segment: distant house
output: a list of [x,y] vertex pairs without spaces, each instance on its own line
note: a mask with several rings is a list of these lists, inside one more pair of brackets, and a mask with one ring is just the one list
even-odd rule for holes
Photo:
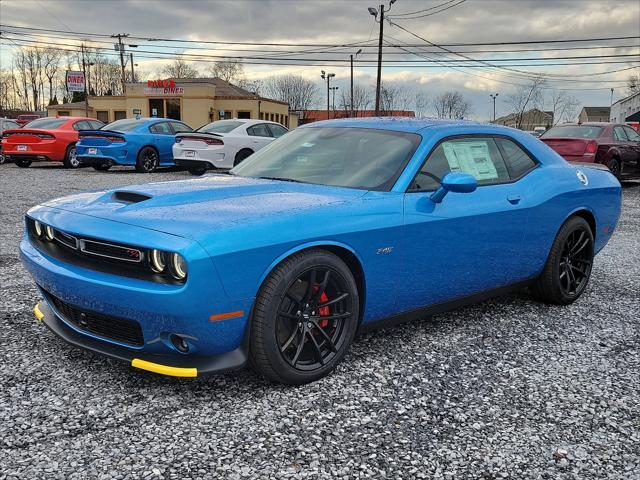
[[610,107],[588,107],[584,106],[581,111],[578,118],[579,123],[592,122],[609,122],[610,116]]
[[[304,110],[299,112],[299,124],[304,124],[329,119],[350,118],[350,112],[342,110],[330,110],[327,116],[327,110]],[[379,116],[410,117],[415,117],[415,111],[395,110],[390,111],[382,111]],[[372,117],[376,116],[374,110],[363,110],[359,111],[354,111],[354,117]]]
[[534,108],[521,114],[517,113],[513,113],[496,119],[491,123],[517,128],[527,131],[531,131],[542,128],[547,129],[553,125],[554,117],[554,113],[550,111],[543,111]]
[[640,123],[640,92],[637,92],[614,103],[611,109],[610,121],[616,123],[631,123],[633,124]]

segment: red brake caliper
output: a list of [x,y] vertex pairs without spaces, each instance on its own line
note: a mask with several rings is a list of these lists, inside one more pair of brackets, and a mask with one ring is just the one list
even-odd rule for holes
[[[322,316],[328,316],[330,315],[329,306],[327,306],[319,308],[319,315]],[[323,319],[318,323],[321,328],[325,328],[329,324],[329,320]],[[328,301],[328,297],[324,291],[320,296],[320,302],[324,302]]]

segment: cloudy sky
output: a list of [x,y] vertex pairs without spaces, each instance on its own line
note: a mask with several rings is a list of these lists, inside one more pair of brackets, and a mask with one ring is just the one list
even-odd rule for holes
[[[182,52],[186,54],[258,56],[273,55],[272,51],[293,50],[318,50],[317,45],[364,43],[376,43],[379,27],[366,8],[377,4],[376,0],[286,0],[220,1],[186,0],[0,0],[0,20],[3,26],[16,26],[98,34],[129,33],[135,37],[208,41],[309,44],[305,47],[246,46],[237,48],[263,50],[259,52],[233,52],[221,49],[230,46],[197,43],[181,44],[137,39],[138,51]],[[439,66],[444,59],[465,59],[434,47],[387,48],[384,61],[397,63],[383,67],[383,80],[425,91],[432,96],[447,90],[460,90],[473,104],[473,118],[487,120],[493,111],[490,93],[498,93],[498,115],[506,113],[507,105],[501,100],[519,86],[528,82],[523,71],[552,75],[546,86],[566,89],[584,105],[610,105],[610,88],[614,88],[614,100],[624,95],[624,81],[632,73],[640,72],[640,40],[636,38],[609,42],[496,46],[445,47],[456,52],[477,51],[465,55],[477,60],[548,58],[574,56],[633,55],[637,56],[543,61],[565,65],[514,67],[509,71],[477,63],[466,63],[476,68]],[[391,26],[385,22],[385,40],[396,45],[426,43],[418,37],[436,44],[485,43],[640,36],[640,2],[636,0],[465,0],[397,0],[388,15],[396,15]],[[321,88],[320,69],[336,72],[335,84],[342,90],[348,88],[349,72],[347,63],[332,63],[323,59],[344,60],[359,47],[323,49],[330,53],[309,52],[300,56],[313,60],[313,65],[245,65],[247,77],[257,80],[275,74],[294,72],[314,80]],[[368,48],[360,58],[372,63],[355,65],[356,82],[368,86],[375,85],[375,48]],[[155,72],[166,60],[146,58],[139,52],[135,60],[143,71]],[[3,66],[9,65],[14,44],[4,40],[1,45],[0,59]],[[74,44],[81,39],[50,37],[49,42]],[[491,50],[541,49],[545,51],[511,52],[485,52]],[[620,62],[607,64],[567,65],[577,62]],[[516,60],[512,65],[531,65],[532,61]],[[417,14],[407,14],[440,5],[445,6]],[[210,63],[194,62],[202,72]],[[555,49],[588,45],[589,49]],[[631,67],[636,69],[608,73]]]

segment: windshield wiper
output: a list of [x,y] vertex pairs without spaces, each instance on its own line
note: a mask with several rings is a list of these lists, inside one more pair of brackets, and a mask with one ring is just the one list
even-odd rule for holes
[[256,177],[259,178],[264,179],[281,181],[285,182],[302,183],[306,183],[299,180],[287,178],[278,177],[260,176],[261,177]]

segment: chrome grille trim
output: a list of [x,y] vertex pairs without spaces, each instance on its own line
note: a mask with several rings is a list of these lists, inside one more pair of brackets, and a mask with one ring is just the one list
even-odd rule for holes
[[[80,239],[80,251],[89,255],[92,255],[135,263],[141,263],[144,259],[144,253],[139,249],[103,242],[92,240]],[[87,250],[87,246],[91,245],[100,245],[118,251],[123,251],[122,255],[113,255]],[[126,253],[128,251],[138,252],[138,259],[131,258],[131,256]]]

